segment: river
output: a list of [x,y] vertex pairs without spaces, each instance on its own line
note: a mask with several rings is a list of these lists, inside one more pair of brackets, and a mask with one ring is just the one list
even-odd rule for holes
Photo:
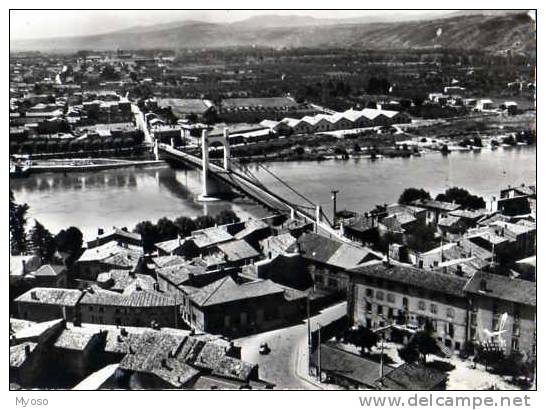
[[[30,204],[29,221],[37,219],[54,233],[69,226],[79,226],[87,239],[94,236],[98,227],[125,226],[132,229],[137,222],[144,220],[155,221],[161,217],[195,216],[205,214],[214,215],[222,209],[233,209],[245,218],[266,216],[268,212],[248,199],[240,198],[234,200],[202,203],[195,200],[200,191],[200,173],[196,170],[172,169],[165,165],[156,167],[107,170],[94,173],[38,174],[22,179],[10,179],[10,185],[17,202]],[[267,163],[266,167],[312,201],[321,204],[330,217],[332,210],[330,189],[338,189],[338,210],[345,209],[365,211],[379,204],[395,202],[405,187],[425,187],[433,196],[451,186],[460,186],[489,199],[499,193],[499,189],[508,185],[536,183],[536,146],[526,147],[500,148],[494,151],[486,150],[479,152],[454,152],[447,156],[434,153],[412,158],[331,160],[319,162],[289,162]],[[298,198],[271,175],[253,163],[248,167],[268,188],[297,203],[306,204],[303,199]]]

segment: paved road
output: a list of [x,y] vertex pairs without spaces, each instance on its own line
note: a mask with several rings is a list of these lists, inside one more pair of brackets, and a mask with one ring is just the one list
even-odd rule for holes
[[150,146],[153,146],[153,141],[151,133],[150,133],[145,120],[144,115],[136,104],[131,104],[131,108],[135,118],[137,128],[143,131],[144,135],[144,142]]
[[[260,378],[276,384],[276,389],[315,389],[319,387],[303,379],[306,368],[306,363],[302,362],[300,355],[306,357],[307,341],[307,320],[301,323],[290,327],[275,330],[235,340],[237,345],[242,346],[242,359],[259,365]],[[324,310],[311,318],[311,327],[313,332],[320,324],[324,325],[345,315],[347,306],[345,301]],[[259,345],[265,342],[271,347],[271,352],[267,355],[259,355]]]

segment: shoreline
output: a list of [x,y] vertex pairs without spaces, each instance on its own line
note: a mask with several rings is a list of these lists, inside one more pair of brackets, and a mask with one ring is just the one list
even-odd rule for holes
[[[66,160],[60,160],[44,161],[47,162],[51,162],[50,164],[36,165],[31,165],[28,169],[28,174],[47,173],[57,173],[80,172],[91,172],[122,168],[135,167],[139,167],[153,165],[160,165],[167,163],[163,160],[121,160],[99,159],[93,159],[93,161],[98,162],[105,161],[105,163],[92,163],[79,165],[75,164],[65,164],[55,165],[54,162],[67,162],[72,160]],[[83,162],[80,160],[73,160],[74,161],[78,161]]]

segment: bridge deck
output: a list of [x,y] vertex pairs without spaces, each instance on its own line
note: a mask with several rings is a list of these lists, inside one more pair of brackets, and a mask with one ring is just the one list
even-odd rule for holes
[[[327,223],[320,221],[316,224],[315,215],[305,210],[300,209],[295,205],[288,202],[275,193],[251,180],[247,177],[233,170],[227,172],[224,168],[209,162],[209,174],[228,184],[268,208],[282,212],[289,212],[293,210],[296,215],[310,222],[315,223],[318,231],[324,233],[328,236],[347,242],[352,242],[341,236],[338,231],[333,228]],[[199,169],[203,168],[201,158],[196,157],[165,144],[159,144],[158,149],[169,157],[183,162]]]

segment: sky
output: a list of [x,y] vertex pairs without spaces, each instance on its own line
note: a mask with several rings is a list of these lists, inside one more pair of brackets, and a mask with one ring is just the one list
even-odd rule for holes
[[[373,15],[379,13],[385,15],[399,15],[403,13],[411,17],[422,14],[423,11],[382,10],[378,11],[364,10],[323,10],[224,10],[140,10],[10,10],[10,36],[12,40],[21,39],[89,35],[104,33],[141,25],[149,25],[184,20],[197,20],[211,22],[232,22],[258,15],[307,15],[319,18],[347,18]],[[446,14],[446,11],[426,11],[426,15],[439,15]]]

